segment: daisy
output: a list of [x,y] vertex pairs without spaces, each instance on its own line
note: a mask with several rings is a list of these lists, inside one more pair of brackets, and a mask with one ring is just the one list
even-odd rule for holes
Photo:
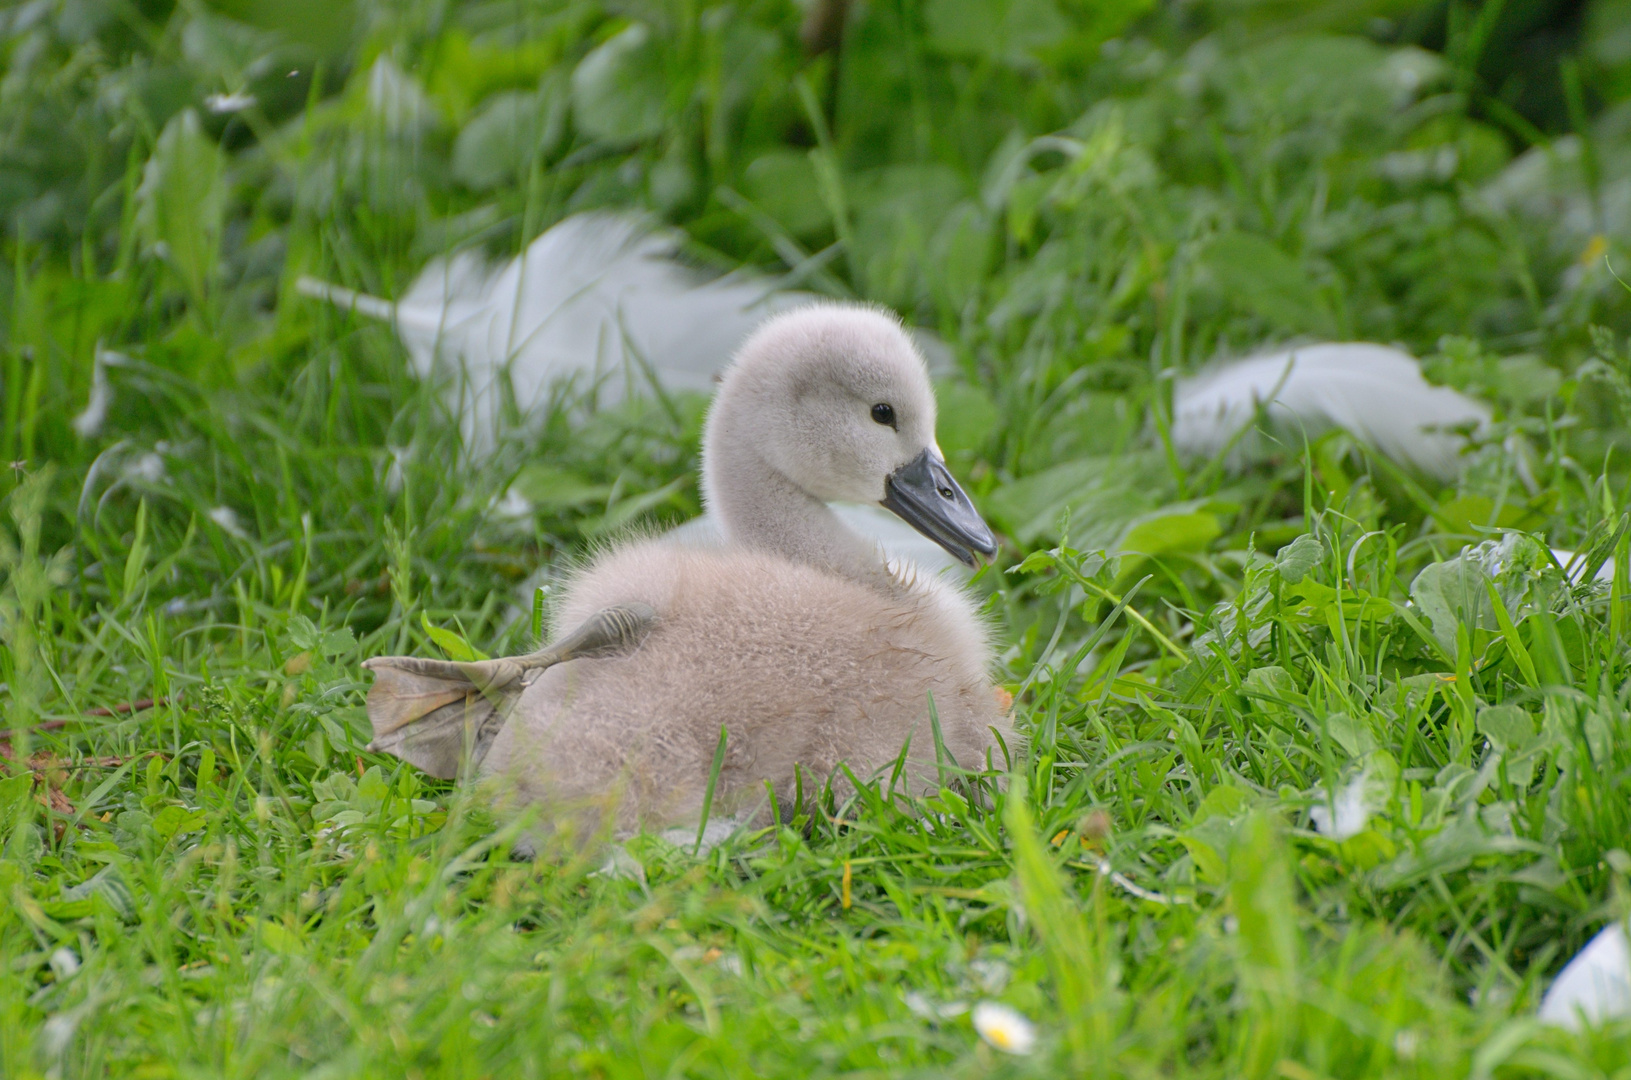
[[1036,1027],[1022,1014],[1008,1006],[997,1002],[984,1001],[975,1005],[972,1012],[972,1022],[979,1035],[990,1045],[1003,1052],[1018,1055],[1030,1054],[1036,1042]]

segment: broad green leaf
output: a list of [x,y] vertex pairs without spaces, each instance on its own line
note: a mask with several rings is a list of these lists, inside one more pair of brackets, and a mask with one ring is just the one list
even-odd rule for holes
[[936,437],[944,453],[949,457],[960,452],[976,450],[984,444],[995,428],[1000,418],[997,406],[983,390],[966,382],[946,380],[937,384],[935,390],[938,411]]
[[161,839],[168,840],[177,835],[202,829],[206,820],[205,811],[174,805],[168,805],[161,808],[154,813],[150,824],[152,829]]
[[258,925],[260,942],[273,952],[288,956],[299,956],[303,950],[303,942],[298,932],[291,930],[282,923],[269,919],[251,919],[250,922]]
[[564,91],[566,73],[560,63],[563,41],[559,36],[514,39],[507,36],[483,35],[475,41],[461,28],[453,25],[442,31],[435,50],[434,67],[425,75],[427,92],[462,126],[484,101],[500,91],[527,91],[538,89],[545,78],[559,78]]
[[1557,493],[1548,489],[1525,501],[1503,501],[1498,507],[1493,499],[1482,495],[1461,495],[1442,504],[1434,510],[1433,515],[1443,529],[1450,532],[1471,533],[1479,528],[1524,529],[1539,527],[1556,508]]
[[1263,713],[1283,723],[1289,722],[1292,714],[1291,707],[1295,705],[1306,705],[1306,699],[1298,687],[1295,677],[1288,670],[1276,665],[1268,665],[1252,669],[1242,681],[1241,692],[1253,700]]
[[358,781],[355,798],[364,808],[379,808],[390,795],[390,788],[379,765],[370,767]]
[[317,651],[324,656],[334,656],[345,652],[355,647],[357,641],[350,627],[338,627],[340,628],[325,631],[317,646]]
[[453,145],[452,168],[454,177],[471,190],[482,191],[523,181],[532,162],[555,154],[564,137],[569,103],[565,87],[557,80],[547,80],[538,90],[530,92],[508,91],[492,95],[463,127]]
[[1057,44],[1072,29],[1052,0],[929,0],[924,11],[930,47],[949,54],[978,56],[1005,63],[1022,65],[1034,62],[1033,51]]
[[1509,833],[1493,832],[1483,824],[1476,804],[1454,812],[1445,826],[1418,848],[1407,847],[1397,858],[1373,872],[1373,882],[1380,887],[1390,889],[1403,888],[1429,879],[1434,875],[1447,875],[1466,868],[1481,858],[1513,854],[1546,855],[1547,851],[1533,840]]
[[1162,490],[1157,476],[1161,467],[1155,455],[1120,454],[1071,460],[997,487],[981,499],[981,506],[997,524],[1022,544],[1032,544],[1041,539],[1058,539],[1060,522],[1068,510],[1070,546],[1081,551],[1115,549],[1129,522],[1155,508],[1154,495]]
[[1476,722],[1479,731],[1486,736],[1498,751],[1522,751],[1535,741],[1537,733],[1533,719],[1521,708],[1511,705],[1488,706],[1479,711]]
[[[1360,759],[1377,748],[1377,743],[1368,726],[1361,720],[1341,711],[1328,713],[1324,720],[1324,727],[1329,736],[1351,757]],[[1308,725],[1317,732],[1320,728],[1317,720]]]
[[1228,862],[1240,828],[1240,818],[1250,805],[1249,792],[1226,785],[1215,789],[1203,801],[1189,827],[1177,837],[1190,856],[1202,880],[1208,884],[1219,885],[1226,883]]
[[121,918],[130,918],[136,913],[132,895],[117,866],[105,866],[89,878],[79,884],[62,890],[61,899],[64,903],[88,902],[92,915],[103,905]]
[[1189,855],[1201,880],[1208,884],[1222,884],[1227,878],[1225,854],[1214,844],[1213,839],[1203,835],[1203,830],[1192,829],[1176,837]]
[[1493,623],[1493,616],[1484,587],[1485,575],[1481,567],[1465,559],[1458,558],[1426,566],[1413,581],[1410,590],[1412,600],[1427,618],[1434,635],[1452,656],[1456,647],[1456,629],[1458,624],[1465,623],[1470,627]]
[[1356,590],[1337,590],[1305,577],[1294,585],[1287,586],[1284,597],[1293,603],[1287,605],[1291,614],[1316,624],[1328,623],[1334,609],[1340,608],[1341,618],[1346,622],[1383,619],[1398,613],[1395,605],[1387,599]]
[[744,194],[793,236],[808,236],[831,226],[831,213],[822,195],[815,168],[807,152],[789,149],[775,149],[754,159],[743,173]]
[[[1358,116],[1384,117],[1396,105],[1397,86],[1388,70],[1389,51],[1357,35],[1277,35],[1239,54],[1233,69],[1239,91],[1271,102],[1280,123],[1308,120],[1333,128]],[[1431,77],[1427,71],[1417,73]]]
[[288,627],[288,632],[291,643],[299,650],[314,650],[321,637],[320,632],[313,622],[304,616],[297,616],[291,618]]
[[324,779],[313,783],[313,793],[318,799],[335,802],[342,805],[348,802],[354,797],[356,790],[356,781],[346,772],[334,772]]
[[1215,238],[1207,248],[1206,260],[1222,289],[1242,306],[1282,331],[1303,332],[1328,336],[1336,333],[1336,325],[1323,300],[1311,282],[1307,267],[1294,260],[1269,240],[1249,233],[1228,233]]
[[[233,18],[223,18],[207,9],[192,8],[180,32],[179,39],[181,55],[193,69],[221,85],[242,88],[276,61],[274,55],[279,43],[276,36],[238,16],[232,9],[260,6],[251,0],[223,0],[222,5]],[[278,0],[278,4],[299,2],[299,0]]]
[[1310,534],[1302,534],[1279,551],[1275,559],[1276,570],[1287,584],[1297,584],[1318,565],[1324,554],[1322,546],[1317,539]]
[[136,222],[152,254],[159,256],[176,270],[196,304],[204,301],[216,276],[221,232],[227,197],[223,156],[215,143],[203,134],[197,113],[188,108],[175,116],[163,129],[143,170],[141,183],[136,193]]
[[1085,459],[1055,465],[1045,470],[999,486],[982,500],[983,507],[993,520],[1022,543],[1030,543],[1044,535],[1055,535],[1056,518],[1072,497],[1102,485],[1109,470],[1109,463],[1100,459]]
[[998,248],[995,219],[974,199],[963,199],[946,213],[930,237],[928,259],[925,270],[930,293],[937,303],[952,311],[962,311],[979,296]]
[[62,921],[90,917],[94,912],[94,902],[88,898],[71,900],[40,900],[40,908],[51,918]]
[[1151,556],[1202,552],[1215,539],[1222,534],[1222,527],[1216,514],[1206,511],[1187,511],[1151,515],[1133,524],[1123,536],[1118,547],[1121,552]]
[[[1527,406],[1539,404],[1556,395],[1562,387],[1563,374],[1539,356],[1527,353],[1503,358],[1496,364],[1495,390],[1505,399]],[[1484,130],[1481,125],[1469,124],[1475,130]],[[1554,498],[1558,492],[1552,491]]]
[[611,493],[611,485],[592,483],[567,470],[544,464],[533,464],[521,469],[511,487],[541,511],[555,512],[605,500]]
[[211,0],[213,4],[240,21],[275,31],[290,40],[309,46],[324,54],[342,49],[351,37],[357,16],[355,0]]
[[355,638],[348,626],[332,630],[321,630],[309,619],[303,616],[294,616],[290,621],[288,630],[291,643],[298,649],[313,652],[325,657],[336,655],[355,646]]
[[1373,869],[1395,858],[1398,853],[1398,846],[1387,836],[1373,828],[1366,828],[1340,842],[1340,849],[1344,862],[1353,869],[1361,872]]
[[1521,624],[1526,616],[1545,611],[1547,598],[1560,583],[1560,576],[1546,547],[1523,534],[1511,533],[1498,540],[1487,541],[1464,550],[1459,556],[1425,567],[1410,585],[1411,599],[1431,622],[1433,633],[1447,652],[1454,654],[1457,625],[1463,623],[1470,629],[1495,630],[1499,624],[1485,581],[1492,582],[1513,624]]
[[1213,788],[1203,799],[1195,811],[1193,820],[1198,823],[1212,817],[1235,818],[1249,808],[1252,802],[1252,793],[1227,783]]
[[487,655],[475,649],[461,636],[453,631],[434,626],[425,614],[421,613],[422,627],[431,640],[453,660],[459,662],[470,662],[487,659]]
[[695,166],[693,154],[684,145],[674,144],[669,152],[651,166],[647,176],[647,187],[652,199],[660,209],[670,213],[690,202],[697,196],[701,179]]
[[1270,816],[1261,812],[1248,818],[1229,857],[1230,895],[1243,951],[1243,974],[1246,984],[1289,1003],[1295,987],[1301,949],[1294,884],[1285,847]]
[[660,44],[645,23],[633,23],[584,57],[573,72],[571,83],[574,123],[581,133],[599,142],[626,144],[649,139],[663,131],[668,89]]

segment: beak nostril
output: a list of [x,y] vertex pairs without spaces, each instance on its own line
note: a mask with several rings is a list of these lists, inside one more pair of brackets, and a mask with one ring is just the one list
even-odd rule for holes
[[890,473],[885,484],[885,497],[880,503],[969,567],[975,565],[975,552],[990,555],[995,548],[991,533],[942,461],[928,447],[913,460]]

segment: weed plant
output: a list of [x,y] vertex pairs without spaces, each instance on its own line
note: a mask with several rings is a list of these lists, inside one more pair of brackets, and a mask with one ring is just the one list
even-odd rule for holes
[[[1570,1034],[1531,1018],[1548,980],[1602,925],[1631,911],[1631,656],[1627,655],[1631,294],[1613,277],[1631,242],[1631,129],[1625,4],[1584,4],[1547,85],[1513,83],[1507,45],[1545,5],[1155,3],[1150,0],[870,0],[828,39],[790,2],[31,0],[0,12],[0,444],[0,681],[9,736],[0,748],[0,1072],[7,1076],[761,1076],[1628,1077],[1631,1026]],[[701,267],[755,266],[822,294],[884,302],[938,332],[954,352],[939,440],[1006,544],[979,578],[1026,743],[998,773],[956,776],[923,801],[869,789],[839,805],[811,785],[794,818],[704,851],[641,836],[614,873],[576,847],[513,858],[514,829],[460,790],[369,752],[361,660],[382,653],[521,652],[537,639],[548,586],[596,541],[693,516],[702,398],[682,395],[589,410],[574,387],[472,459],[443,385],[415,380],[390,329],[300,296],[300,274],[396,297],[429,257],[470,245],[507,258],[565,214],[640,207],[686,228]],[[1408,474],[1338,432],[1282,445],[1243,472],[1177,458],[1166,439],[1172,376],[1271,343],[1314,338],[1394,341],[1498,412],[1451,485]],[[979,999],[1007,1001],[1039,1025],[1036,1052],[1009,1057],[978,1040],[966,1010]]]

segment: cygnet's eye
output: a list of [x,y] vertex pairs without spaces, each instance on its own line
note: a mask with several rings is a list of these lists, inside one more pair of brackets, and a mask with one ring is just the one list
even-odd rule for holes
[[873,420],[879,424],[888,426],[898,431],[897,421],[893,407],[886,403],[879,403],[872,406],[871,413]]

